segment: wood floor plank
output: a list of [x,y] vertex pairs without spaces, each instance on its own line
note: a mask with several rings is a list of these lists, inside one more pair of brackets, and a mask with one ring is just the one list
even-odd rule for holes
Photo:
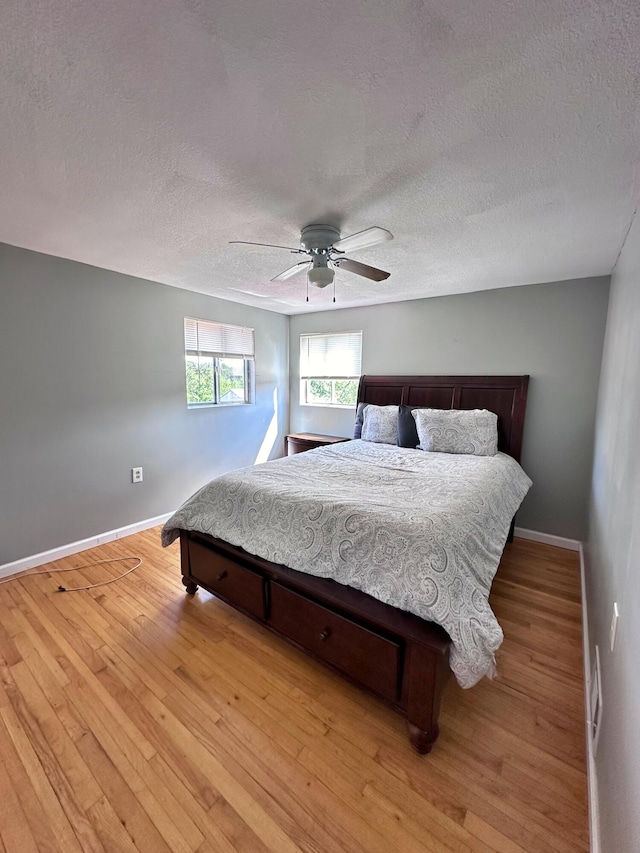
[[101,784],[109,801],[131,839],[136,849],[150,853],[170,853],[171,848],[164,840],[161,833],[148,816],[137,795],[142,793],[133,791],[102,749],[93,735],[89,734],[81,739],[78,745],[84,759],[92,769],[97,778],[101,779]]
[[[441,735],[431,755],[419,756],[410,748],[403,719],[387,707],[202,590],[187,597],[180,581],[178,548],[161,549],[156,528],[64,559],[46,568],[73,568],[68,574],[26,575],[0,586],[0,851],[82,850],[226,853],[585,853],[588,849],[579,569],[576,553],[518,539],[506,548],[490,599],[506,635],[497,657],[499,676],[465,692],[452,680],[445,693],[440,721]],[[130,562],[78,569],[80,565],[137,553],[144,563],[127,578],[82,593],[56,593],[58,583],[69,586],[117,576]]]
[[4,763],[0,761],[0,835],[5,849],[19,853],[38,853],[38,847],[15,790]]
[[[127,716],[94,676],[98,672],[106,667],[103,660],[95,651],[90,650],[90,663],[86,662],[84,655],[77,652],[72,638],[67,639],[63,633],[69,631],[64,619],[53,621],[56,617],[50,606],[42,607],[35,601],[33,597],[25,593],[24,598],[29,606],[56,640],[64,656],[63,663],[68,677],[72,680],[77,677],[85,683],[90,684],[92,689],[97,693],[101,701],[110,712],[117,717],[121,726],[135,742],[140,750],[144,751],[147,758],[153,756],[153,748],[131,724]],[[65,632],[58,630],[58,626],[63,627]],[[87,646],[83,652],[87,655]]]
[[232,770],[225,767],[211,751],[201,749],[199,739],[194,736],[193,732],[152,695],[144,697],[145,707],[163,730],[166,736],[179,746],[184,755],[193,757],[215,782],[216,786],[224,798],[245,821],[268,848],[281,853],[300,853],[299,849],[256,801],[250,797],[242,786],[235,778]]
[[470,832],[477,838],[486,843],[488,849],[497,853],[523,853],[523,848],[517,844],[477,816],[470,810],[465,817],[464,828]]
[[16,700],[14,707],[24,730],[36,751],[45,773],[83,849],[92,850],[103,850],[92,827],[86,816],[86,809],[98,799],[102,792],[44,697],[25,663],[21,662],[10,668],[16,687]]
[[[250,789],[252,795],[290,835],[302,850],[315,853],[316,848],[324,853],[340,853],[345,850],[367,853],[341,826],[335,815],[343,807],[338,799],[312,776],[296,761],[292,761],[287,750],[254,726],[241,713],[234,713],[219,720],[216,727],[201,734],[210,741],[215,740],[218,755],[222,757],[226,753],[226,763],[235,768],[234,772],[239,781]],[[334,816],[331,822],[319,823],[316,816],[320,813]]]
[[107,853],[136,853],[137,849],[131,837],[126,831],[122,822],[115,811],[108,797],[104,796],[91,806],[87,813]]
[[39,756],[47,755],[48,762],[61,770],[73,793],[74,808],[85,810],[100,798],[103,793],[79,755],[73,741],[57,716],[25,661],[10,668],[17,687],[29,712],[18,711],[23,717],[23,722],[28,727],[32,743],[37,743]]
[[23,659],[36,682],[44,694],[47,701],[56,714],[68,735],[73,740],[77,740],[80,735],[86,731],[86,726],[82,718],[73,708],[68,701],[57,674],[58,670],[64,675],[64,679],[68,684],[68,679],[55,660],[49,655],[41,656],[42,647],[38,643],[34,646],[21,635],[17,635],[15,639],[17,647],[21,649]]
[[[220,798],[212,799],[210,806],[202,806],[201,801],[179,777],[158,753],[149,763],[157,779],[161,781],[172,795],[175,806],[181,807],[204,837],[204,842],[196,849],[203,850],[208,841],[218,853],[233,853],[235,848],[222,829],[212,817],[212,810]],[[257,847],[261,843],[257,842]]]
[[59,849],[58,840],[55,835],[53,829],[27,773],[27,769],[21,760],[2,721],[0,721],[0,760],[5,768],[11,783],[20,801],[25,818],[29,825],[39,851],[43,853],[53,853]]
[[434,840],[430,833],[424,831],[423,842],[408,832],[397,817],[380,808],[375,802],[347,780],[326,754],[321,756],[306,748],[298,760],[314,778],[319,780],[342,801],[349,803],[349,821],[360,820],[358,834],[364,837],[367,848],[372,853],[386,853],[390,848],[405,851],[409,853],[423,853],[433,849]]
[[81,850],[74,828],[61,803],[40,761],[37,746],[32,744],[12,706],[8,706],[0,712],[3,722],[32,785],[50,826],[61,846],[73,853]]

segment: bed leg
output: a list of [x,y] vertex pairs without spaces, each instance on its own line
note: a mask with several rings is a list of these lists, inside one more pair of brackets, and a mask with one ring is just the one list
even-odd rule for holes
[[512,543],[514,539],[515,520],[515,516],[514,516],[511,522],[508,534],[507,541],[508,543]]
[[424,731],[407,721],[407,725],[410,741],[415,750],[420,754],[427,754],[432,750],[433,746],[439,735],[439,728],[437,724],[430,732]]
[[182,576],[182,582],[186,589],[186,591],[189,595],[193,595],[198,590],[198,586],[191,577]]
[[182,582],[185,587],[188,594],[193,596],[199,587],[193,580],[190,573],[189,535],[187,531],[181,530],[180,535],[181,566],[182,572]]
[[442,694],[451,673],[448,662],[449,655],[415,642],[410,648],[408,664],[407,725],[411,744],[418,753],[425,754],[430,752],[439,735],[438,719]]

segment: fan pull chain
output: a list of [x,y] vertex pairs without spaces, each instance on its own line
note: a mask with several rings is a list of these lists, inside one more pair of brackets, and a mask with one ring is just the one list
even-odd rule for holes
[[307,288],[306,301],[308,304],[309,300],[309,280],[308,269],[307,272]]
[[334,277],[333,282],[334,288],[333,299],[333,303],[337,302],[336,301],[336,295],[335,297],[336,290],[335,271],[334,272]]

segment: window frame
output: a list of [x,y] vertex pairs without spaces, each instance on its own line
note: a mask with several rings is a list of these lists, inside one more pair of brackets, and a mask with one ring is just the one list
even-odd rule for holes
[[[356,390],[356,397],[353,402],[347,403],[334,402],[336,393],[336,383],[342,381],[350,381],[358,383],[361,375],[362,351],[362,342],[363,334],[362,330],[352,330],[343,332],[317,333],[300,333],[299,370],[299,402],[301,406],[311,406],[335,409],[353,409],[357,401],[357,386]],[[358,372],[353,374],[347,373],[335,375],[319,374],[311,375],[311,371],[303,372],[303,348],[307,339],[314,338],[334,338],[358,336],[359,340],[359,351],[356,358]],[[331,382],[331,402],[313,400],[309,400],[309,385],[313,380]]]
[[[184,317],[185,386],[187,409],[195,409],[244,406],[255,404],[255,330],[250,327],[191,317]],[[212,399],[204,401],[189,401],[189,386],[186,372],[189,358],[206,358],[212,360]],[[220,362],[232,359],[243,360],[243,383],[244,399],[236,401],[222,401],[220,385]],[[203,332],[219,330],[223,339],[226,332],[237,335],[239,331],[243,347],[226,346],[225,351],[201,349],[199,345],[199,325],[203,327]],[[195,349],[189,348],[187,338],[189,325],[192,337],[194,322],[198,344]],[[249,337],[251,346],[247,347]]]

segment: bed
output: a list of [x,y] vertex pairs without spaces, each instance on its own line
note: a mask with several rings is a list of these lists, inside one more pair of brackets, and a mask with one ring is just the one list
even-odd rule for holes
[[[428,753],[438,736],[438,717],[442,694],[453,665],[460,683],[469,687],[484,674],[491,674],[491,660],[503,637],[486,599],[515,511],[531,483],[515,464],[520,458],[528,382],[528,376],[364,376],[359,383],[358,404],[380,407],[398,405],[418,409],[485,409],[497,415],[498,453],[487,461],[444,453],[428,453],[358,440],[317,449],[218,478],[198,492],[168,521],[163,532],[163,545],[180,537],[182,581],[190,595],[200,586],[399,710],[406,717],[410,740],[417,752]],[[466,527],[476,526],[475,538],[465,528],[447,551],[437,549],[438,535],[424,533],[428,525],[455,531],[449,511],[426,517],[415,495],[425,493],[424,501],[440,507],[440,495],[466,511]],[[372,498],[361,503],[351,495],[359,476]],[[304,481],[314,482],[312,497],[300,501]],[[399,495],[400,504],[387,507],[385,491]],[[463,599],[472,605],[471,612],[460,614],[457,602]],[[455,586],[471,591],[454,597]],[[287,546],[287,531],[299,537]],[[427,488],[436,468],[433,494]],[[426,540],[433,541],[433,553],[426,552]],[[490,545],[483,540],[491,527]]]

